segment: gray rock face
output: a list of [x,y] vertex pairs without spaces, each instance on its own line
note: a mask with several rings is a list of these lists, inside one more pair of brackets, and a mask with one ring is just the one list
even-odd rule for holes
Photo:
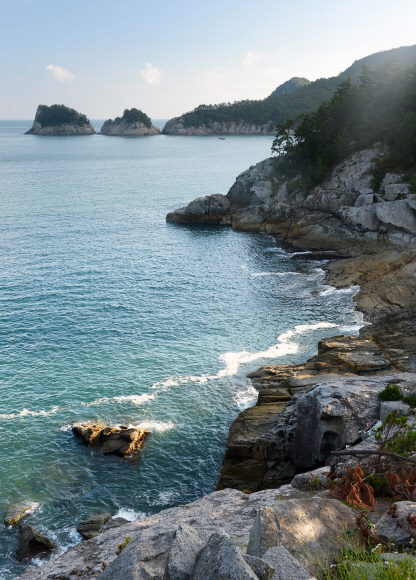
[[25,559],[31,558],[43,554],[45,555],[57,547],[47,538],[41,534],[34,528],[28,524],[20,525],[20,530],[19,543],[17,551],[17,560],[20,562]]
[[268,550],[277,546],[283,546],[311,573],[318,558],[322,561],[328,560],[332,562],[339,549],[339,538],[343,537],[346,524],[350,527],[354,525],[355,520],[350,509],[340,502],[322,498],[312,498],[300,500],[284,500],[273,507],[266,507],[259,509],[253,526],[251,530],[247,551],[248,554],[264,559]]
[[181,224],[219,224],[228,225],[226,219],[230,209],[230,202],[226,196],[219,194],[215,194],[209,196],[201,197],[191,202],[186,206],[168,214],[165,221]]
[[394,184],[389,184],[385,186],[384,191],[385,189],[384,198],[387,201],[392,201],[396,200],[400,196],[404,196],[409,194],[409,190],[408,186],[402,183],[396,183]]
[[270,567],[275,570],[272,580],[316,580],[300,563],[300,562],[293,557],[283,546],[279,546],[268,549],[262,559],[268,563]]
[[63,124],[58,126],[50,127],[42,127],[39,122],[35,120],[31,129],[24,134],[45,135],[65,136],[84,135],[90,135],[96,133],[92,125],[90,124],[80,126],[75,124]]
[[244,560],[254,572],[256,576],[259,580],[271,580],[274,575],[274,570],[264,559],[256,558],[258,557],[248,555],[243,553],[242,556]]
[[297,474],[292,480],[291,484],[294,488],[301,489],[305,489],[311,491],[319,489],[326,489],[328,480],[327,475],[329,474],[330,468],[325,466],[315,470],[303,473]]
[[[228,534],[238,548],[242,549],[249,542],[249,535],[258,510],[263,507],[272,507],[288,502],[277,498],[276,490],[268,490],[248,495],[233,489],[227,489],[206,496],[197,501],[187,505],[169,509],[141,520],[129,523],[118,529],[111,529],[85,542],[81,542],[69,551],[46,562],[42,567],[31,566],[21,575],[21,580],[44,580],[55,577],[64,580],[73,580],[72,570],[77,569],[77,580],[129,580],[153,577],[162,579],[167,566],[169,551],[173,542],[175,532],[180,525],[186,525],[206,542],[213,533]],[[279,491],[279,497],[292,498],[300,498],[315,499],[302,492],[293,489]],[[118,556],[116,556],[117,547],[128,537],[132,538]],[[287,545],[281,542],[296,558],[292,551],[292,545]],[[337,504],[337,500],[325,500]]]
[[185,524],[181,524],[176,531],[169,551],[167,564],[164,577],[164,580],[190,580],[191,575],[198,554],[205,544],[205,542],[194,529]]
[[168,121],[164,127],[162,133],[168,135],[191,135],[230,134],[275,134],[275,127],[273,122],[271,121],[263,125],[257,125],[241,122],[237,123],[233,122],[225,122],[221,123],[217,122],[211,122],[206,125],[196,126],[185,126],[183,117],[176,117]]
[[409,520],[416,517],[416,502],[402,501],[393,504],[392,508],[387,511],[377,523],[375,527],[375,531],[382,540],[386,541],[390,541],[394,544],[400,546],[411,546],[416,539],[416,528]]
[[258,580],[258,578],[244,559],[231,538],[223,534],[215,533],[210,538],[207,545],[202,549],[197,558],[196,563],[190,580]]
[[398,201],[379,203],[375,205],[375,212],[378,219],[383,223],[389,226],[391,226],[412,234],[416,234],[416,219],[406,199]]
[[77,530],[82,536],[86,541],[98,535],[103,527],[111,518],[111,513],[98,513],[90,516],[84,520],[80,521],[77,526]]
[[119,122],[109,119],[101,126],[101,134],[109,136],[143,136],[160,135],[161,131],[152,124],[149,128],[145,124],[138,122],[128,123],[123,120]]
[[395,410],[397,410],[398,416],[408,416],[410,411],[410,406],[405,403],[401,401],[387,401],[381,403],[380,414],[380,421],[384,421],[387,415],[387,414],[391,413]]

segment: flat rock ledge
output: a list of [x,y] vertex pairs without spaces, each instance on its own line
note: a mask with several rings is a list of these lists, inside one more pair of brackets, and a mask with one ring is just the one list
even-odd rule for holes
[[89,424],[75,424],[72,428],[73,433],[83,439],[87,445],[100,447],[103,454],[113,454],[122,457],[140,449],[150,431],[139,428],[130,428],[126,426],[114,427],[110,427],[98,424],[91,423]]
[[145,136],[160,135],[161,131],[152,124],[149,128],[145,124],[138,122],[128,123],[124,121],[118,122],[109,119],[102,125],[100,133],[101,134],[109,136],[129,136],[134,137]]
[[35,120],[32,127],[25,134],[41,135],[50,136],[64,136],[87,135],[91,135],[96,133],[92,125],[89,123],[86,125],[69,124],[65,124],[54,126],[42,127],[39,122]]

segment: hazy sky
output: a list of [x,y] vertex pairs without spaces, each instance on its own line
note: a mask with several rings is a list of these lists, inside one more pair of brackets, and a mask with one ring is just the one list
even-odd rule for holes
[[336,75],[358,59],[375,52],[401,46],[416,44],[416,0],[211,0],[205,2],[178,0],[0,0],[0,119],[33,119],[38,104],[63,103],[80,111],[91,118],[115,118],[127,107],[138,107],[153,118],[169,118],[190,110],[200,104],[267,97],[276,86],[294,76],[304,76],[311,80]]

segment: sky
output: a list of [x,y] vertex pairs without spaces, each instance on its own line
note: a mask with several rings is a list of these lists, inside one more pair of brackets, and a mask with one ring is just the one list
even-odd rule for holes
[[279,85],[294,76],[305,77],[310,80],[337,75],[355,61],[375,52],[416,44],[416,0],[249,0],[211,0],[207,2],[182,0],[0,0],[0,119],[33,119],[38,105],[66,104],[93,119],[105,119],[120,116],[125,108],[137,107],[154,119],[167,119],[188,111],[199,105],[265,98]]

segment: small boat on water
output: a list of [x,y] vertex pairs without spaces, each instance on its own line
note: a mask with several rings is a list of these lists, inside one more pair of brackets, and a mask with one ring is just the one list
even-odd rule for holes
[[223,137],[219,137],[220,140],[225,140],[225,138]]

